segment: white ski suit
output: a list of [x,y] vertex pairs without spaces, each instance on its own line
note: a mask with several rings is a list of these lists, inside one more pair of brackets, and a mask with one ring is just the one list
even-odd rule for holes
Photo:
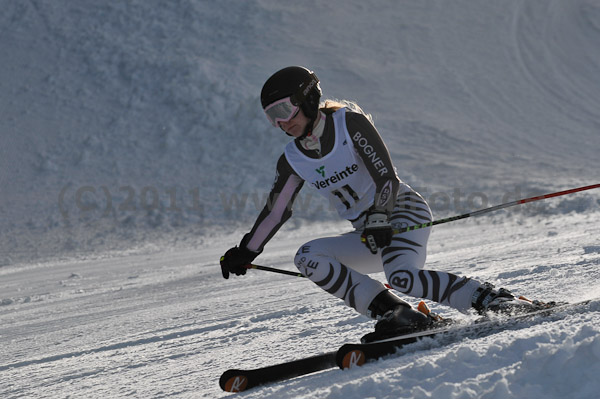
[[362,314],[367,315],[369,306],[375,297],[387,288],[367,274],[384,271],[390,285],[399,292],[415,297],[429,299],[465,311],[470,308],[474,292],[481,284],[475,280],[440,271],[424,270],[430,228],[423,228],[394,235],[391,245],[373,254],[360,239],[367,211],[373,208],[387,212],[392,227],[397,228],[429,222],[432,218],[431,211],[425,200],[409,186],[398,178],[387,148],[378,132],[365,115],[342,108],[325,116],[318,127],[322,128],[317,149],[308,149],[306,144],[297,139],[288,144],[277,165],[277,176],[267,203],[250,232],[244,236],[241,245],[255,252],[261,252],[264,246],[291,215],[292,202],[306,181],[320,194],[327,197],[340,216],[352,223],[354,230],[338,236],[313,240],[301,246],[295,257],[295,264],[301,272],[320,287],[339,298]]

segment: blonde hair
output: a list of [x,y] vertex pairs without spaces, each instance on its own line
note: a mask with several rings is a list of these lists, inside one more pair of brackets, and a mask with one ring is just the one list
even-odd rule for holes
[[373,123],[373,119],[371,115],[364,112],[362,108],[355,102],[348,100],[327,99],[319,104],[319,110],[326,114],[331,114],[342,108],[348,108],[352,112],[363,114],[371,123]]

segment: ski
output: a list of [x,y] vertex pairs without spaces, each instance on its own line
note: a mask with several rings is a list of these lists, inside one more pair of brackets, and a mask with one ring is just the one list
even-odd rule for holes
[[397,337],[368,343],[350,344],[343,345],[336,353],[336,363],[340,369],[346,369],[364,365],[366,363],[393,354],[404,346],[417,342],[425,338],[433,338],[441,334],[446,334],[456,329],[449,326],[443,328],[418,332]]
[[[281,381],[332,368],[337,366],[344,369],[362,365],[384,357],[393,355],[406,346],[430,338],[435,338],[435,346],[446,345],[467,338],[476,338],[491,335],[512,327],[519,328],[519,323],[525,321],[539,318],[540,322],[545,320],[546,316],[562,312],[567,312],[576,309],[585,310],[585,306],[593,300],[586,300],[581,302],[561,304],[546,308],[514,316],[500,316],[491,319],[485,318],[473,323],[464,324],[454,323],[440,328],[422,331],[370,343],[345,344],[335,351],[265,367],[253,369],[231,369],[224,372],[221,376],[219,382],[221,388],[228,392],[240,392],[261,385]],[[415,350],[427,349],[420,347]]]
[[590,303],[590,300],[574,303],[565,303],[538,310],[517,315],[490,319],[486,318],[461,326],[453,324],[446,327],[432,330],[427,330],[397,337],[368,343],[350,344],[343,345],[336,353],[336,364],[343,369],[359,366],[379,359],[386,356],[394,354],[405,346],[429,338],[436,338],[436,344],[446,345],[467,338],[478,338],[500,332],[514,325],[518,327],[519,322],[533,320],[539,317],[542,322],[545,316],[581,307]]
[[228,370],[221,375],[219,382],[220,386],[224,391],[231,392],[240,392],[262,384],[280,381],[300,376],[335,367],[336,365],[336,351],[326,353],[314,356],[261,368],[245,370],[235,369]]

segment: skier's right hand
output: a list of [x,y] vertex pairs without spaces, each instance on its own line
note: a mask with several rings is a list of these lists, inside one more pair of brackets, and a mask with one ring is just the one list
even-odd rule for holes
[[235,246],[227,251],[220,259],[220,263],[223,277],[228,280],[230,273],[237,275],[245,275],[251,263],[259,254],[242,247]]

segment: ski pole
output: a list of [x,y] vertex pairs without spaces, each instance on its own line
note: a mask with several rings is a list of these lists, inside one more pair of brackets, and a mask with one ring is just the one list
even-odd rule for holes
[[[304,278],[307,277],[302,274],[298,272],[294,272],[270,267],[253,264],[250,264],[245,267],[248,269],[253,269],[272,272],[287,275]],[[388,284],[387,283],[383,285],[389,289],[393,288]]]
[[272,272],[282,274],[299,277],[305,277],[305,276],[298,272],[294,272],[270,267],[253,264],[249,264],[245,268]]
[[396,234],[428,227],[441,224],[459,220],[475,216],[479,216],[483,214],[513,206],[546,199],[583,191],[592,189],[599,188],[600,184],[591,185],[548,194],[522,199],[502,204],[468,213],[437,220],[430,222],[393,230],[395,235]]

